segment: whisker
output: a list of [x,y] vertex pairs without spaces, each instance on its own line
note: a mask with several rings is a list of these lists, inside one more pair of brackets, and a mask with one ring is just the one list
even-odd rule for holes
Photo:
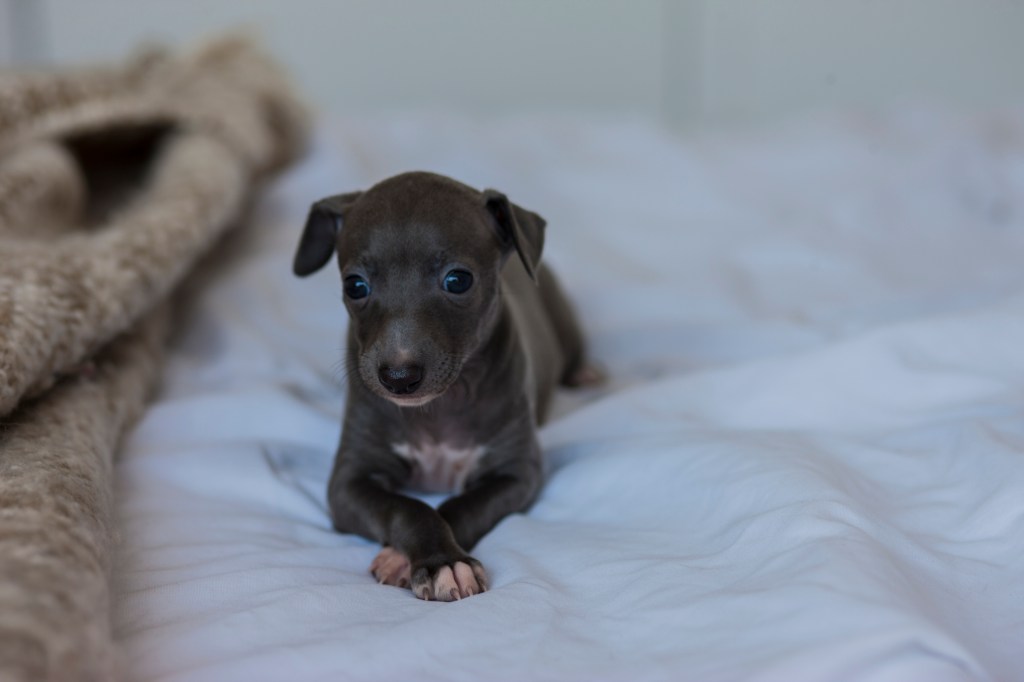
[[358,370],[358,366],[353,365],[349,365],[347,353],[343,353],[340,358],[331,365],[331,371],[332,375],[336,381],[342,384],[346,384],[350,379],[353,373]]

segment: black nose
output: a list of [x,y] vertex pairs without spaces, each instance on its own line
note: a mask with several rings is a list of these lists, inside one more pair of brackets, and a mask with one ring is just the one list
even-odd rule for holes
[[423,377],[422,367],[417,365],[411,365],[395,368],[384,366],[380,367],[378,375],[380,383],[392,393],[400,395],[413,393],[419,386]]

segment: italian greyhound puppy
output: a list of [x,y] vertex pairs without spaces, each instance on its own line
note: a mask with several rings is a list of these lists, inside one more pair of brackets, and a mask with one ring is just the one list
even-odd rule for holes
[[[582,336],[571,309],[552,274],[540,262],[546,221],[494,190],[479,191],[444,176],[413,171],[387,179],[366,191],[329,196],[312,205],[293,263],[294,274],[303,277],[320,270],[336,253],[349,317],[346,363],[350,378],[342,434],[328,488],[328,499],[335,529],[379,541],[384,546],[369,568],[380,583],[410,588],[420,599],[451,601],[486,591],[488,583],[483,566],[467,552],[506,515],[524,510],[536,499],[542,483],[542,455],[535,430],[545,417],[556,384],[577,385],[598,381],[598,374],[585,363]],[[437,508],[401,493],[403,489],[456,493]]]

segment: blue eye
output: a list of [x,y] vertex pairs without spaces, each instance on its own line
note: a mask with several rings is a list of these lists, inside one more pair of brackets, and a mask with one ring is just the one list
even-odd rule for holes
[[345,295],[354,300],[362,299],[368,296],[370,292],[370,287],[368,281],[357,275],[352,275],[345,278],[344,283],[344,289]]
[[445,291],[455,294],[460,294],[464,293],[472,286],[473,278],[470,273],[462,270],[452,270],[445,275],[442,286]]

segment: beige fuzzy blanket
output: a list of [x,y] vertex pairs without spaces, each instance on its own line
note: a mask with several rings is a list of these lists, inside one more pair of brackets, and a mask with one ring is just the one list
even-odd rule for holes
[[300,154],[306,136],[306,117],[279,70],[249,43],[229,38],[183,56],[151,52],[114,67],[29,74],[0,74],[0,681],[115,680],[118,667],[111,639],[108,578],[112,523],[111,470],[120,437],[140,413],[159,376],[162,349],[170,324],[170,296],[226,229],[235,224],[264,179]]

